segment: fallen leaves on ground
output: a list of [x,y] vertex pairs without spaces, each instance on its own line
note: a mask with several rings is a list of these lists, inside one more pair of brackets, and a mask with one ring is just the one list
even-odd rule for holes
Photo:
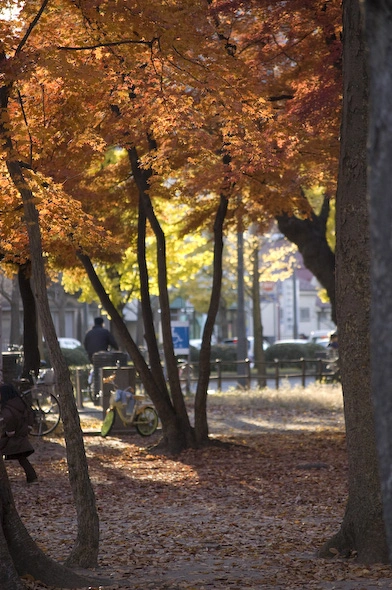
[[[294,427],[295,417],[279,415],[276,425],[269,414],[257,416],[242,415],[241,424],[269,421],[269,428],[231,430],[229,435],[219,433],[216,438],[228,444],[205,448],[199,451],[189,450],[174,459],[154,454],[149,447],[159,436],[144,439],[135,434],[117,435],[104,439],[98,436],[84,436],[90,475],[95,490],[101,529],[99,575],[114,579],[107,590],[168,589],[174,590],[247,589],[323,589],[366,590],[392,587],[391,569],[383,566],[365,566],[350,560],[316,558],[316,551],[339,527],[345,510],[347,470],[345,444],[340,415],[314,414],[303,429]],[[57,561],[63,561],[71,550],[76,534],[76,518],[68,478],[63,438],[54,436],[34,441],[36,450],[33,458],[40,477],[39,485],[27,488],[18,465],[10,462],[7,466],[18,510],[31,535],[45,552]],[[25,581],[28,590],[42,590],[48,588],[40,583]],[[299,425],[304,417],[298,416]]]

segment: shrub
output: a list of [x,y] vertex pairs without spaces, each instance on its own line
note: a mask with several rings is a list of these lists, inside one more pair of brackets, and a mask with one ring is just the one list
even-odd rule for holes
[[[231,371],[237,371],[236,359],[237,361],[237,351],[236,347],[228,344],[216,344],[211,346],[211,353],[210,357],[211,361],[211,369],[214,371],[216,368],[215,362],[218,358],[221,362],[221,370],[226,372]],[[198,363],[200,355],[200,350],[190,346],[190,360],[194,363]],[[197,364],[196,367],[197,370]]]
[[[87,353],[82,346],[73,349],[65,348],[61,348],[61,351],[66,361],[68,366],[82,366],[90,364]],[[44,348],[44,359],[46,362],[46,366],[50,368],[50,360],[47,348]]]
[[310,359],[321,358],[325,356],[325,349],[321,346],[314,343],[304,342],[303,344],[297,343],[280,343],[271,345],[265,352],[265,360],[268,362],[272,362],[276,359],[280,361],[291,360]]

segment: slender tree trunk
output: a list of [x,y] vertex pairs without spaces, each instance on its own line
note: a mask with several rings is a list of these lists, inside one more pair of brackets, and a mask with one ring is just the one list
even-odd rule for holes
[[56,388],[59,398],[65,437],[70,481],[77,511],[78,527],[76,542],[67,563],[84,567],[95,567],[97,563],[99,544],[99,524],[93,489],[88,474],[88,470],[81,428],[72,385],[69,370],[61,351],[51,315],[47,296],[46,281],[38,217],[38,213],[33,203],[33,195],[24,178],[20,166],[16,161],[9,160],[6,165],[10,175],[23,200],[25,219],[28,230],[30,251],[32,263],[32,275],[36,300],[40,316],[43,331],[56,377]]
[[162,446],[168,453],[176,454],[187,448],[186,437],[172,405],[166,386],[162,391],[159,387],[150,368],[147,364],[136,344],[132,338],[123,320],[114,306],[101,283],[89,258],[85,254],[79,253],[78,256],[84,267],[91,283],[99,298],[102,305],[109,315],[116,328],[119,335],[137,370],[149,396],[154,404],[159,415],[162,424],[163,436]]
[[10,344],[21,344],[21,333],[20,310],[20,291],[17,279],[15,277],[12,281],[12,288],[10,302],[11,314],[10,337]]
[[170,305],[167,286],[166,246],[164,233],[155,214],[148,192],[149,187],[148,182],[151,172],[143,170],[140,166],[136,148],[130,148],[128,152],[133,174],[139,193],[139,206],[143,215],[150,223],[157,242],[157,258],[158,278],[159,296],[161,316],[161,323],[165,361],[172,402],[183,432],[187,440],[187,446],[194,446],[194,433],[190,424],[179,377],[178,366],[174,351],[171,329],[171,318]]
[[[78,522],[78,529],[76,542],[67,563],[84,567],[93,567],[97,565],[99,542],[99,524],[93,489],[90,482],[80,423],[68,367],[60,349],[50,311],[47,294],[46,281],[38,213],[34,203],[34,195],[25,179],[13,145],[8,122],[9,113],[8,108],[10,86],[1,86],[0,91],[0,136],[6,155],[7,170],[15,187],[21,196],[28,235],[35,295],[44,335],[47,342],[53,367],[55,372],[66,441],[70,483],[76,506]],[[4,54],[0,54],[0,62],[7,59]],[[43,12],[45,3],[40,7]]]
[[23,308],[23,341],[24,361],[22,373],[22,378],[29,378],[32,371],[37,377],[40,367],[40,352],[38,344],[37,315],[36,304],[30,281],[31,275],[31,264],[27,263],[18,268],[18,276],[19,288],[22,300]]
[[199,359],[199,375],[195,399],[195,434],[198,444],[206,444],[208,439],[207,402],[207,394],[210,375],[211,343],[212,336],[216,318],[218,311],[221,291],[222,275],[223,243],[223,227],[226,215],[228,204],[228,198],[223,192],[220,196],[219,205],[215,219],[214,228],[213,280],[209,307],[203,333]]
[[253,249],[252,260],[252,265],[253,269],[252,276],[252,292],[253,314],[254,353],[254,358],[257,374],[258,384],[261,388],[266,387],[267,382],[266,377],[266,371],[265,358],[263,344],[263,329],[261,308],[260,287],[259,251],[259,244],[256,236],[255,235],[256,242]]
[[359,6],[359,0],[343,0],[344,60],[343,116],[341,134],[341,150],[337,196],[336,251],[337,299],[337,313],[339,336],[339,354],[341,365],[349,471],[349,499],[340,532],[327,542],[320,552],[322,556],[330,556],[330,549],[337,549],[342,555],[350,555],[355,551],[360,562],[387,562],[388,554],[383,520],[381,496],[371,394],[369,333],[370,323],[370,286],[369,223],[366,196],[367,178],[366,153],[368,106],[368,79]]
[[[78,525],[77,539],[73,550],[67,562],[85,567],[92,567],[97,565],[99,541],[99,526],[94,494],[89,477],[80,424],[68,368],[60,349],[51,316],[47,297],[45,268],[43,258],[38,213],[34,204],[34,196],[23,175],[22,169],[10,134],[9,99],[13,81],[9,81],[7,85],[0,86],[0,140],[6,155],[7,170],[15,187],[22,199],[24,215],[28,234],[33,278],[37,304],[45,338],[48,344],[57,382],[63,419],[70,482],[76,506]],[[47,4],[44,0],[29,30],[30,32],[37,23]],[[7,63],[7,56],[0,50],[0,69]],[[16,51],[22,51],[20,45]],[[27,41],[28,35],[23,40]]]
[[367,0],[364,4],[367,46],[369,59],[369,93],[370,99],[368,155],[368,177],[372,258],[372,303],[371,338],[372,384],[378,452],[380,460],[380,470],[384,512],[384,518],[389,548],[389,561],[392,562],[392,400],[391,394],[392,366],[389,360],[392,353],[392,342],[391,338],[392,320],[391,294],[392,290],[392,254],[391,231],[392,208],[391,191],[392,179],[391,175],[392,141],[392,73],[391,69],[392,53],[392,5],[388,2],[377,2]]
[[149,355],[149,364],[159,389],[168,393],[167,387],[158,347],[154,322],[154,317],[151,302],[149,287],[149,275],[147,266],[146,251],[146,216],[142,204],[139,199],[138,226],[138,242],[137,253],[140,281],[142,314],[145,333],[144,333]]

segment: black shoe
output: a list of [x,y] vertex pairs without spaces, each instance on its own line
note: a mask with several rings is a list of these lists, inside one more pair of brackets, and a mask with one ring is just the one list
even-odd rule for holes
[[31,480],[27,480],[27,485],[31,485],[38,484],[38,477],[35,478]]

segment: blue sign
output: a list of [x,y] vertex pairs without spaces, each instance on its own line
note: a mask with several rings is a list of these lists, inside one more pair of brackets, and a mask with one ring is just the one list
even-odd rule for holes
[[174,350],[175,354],[189,354],[189,323],[187,322],[173,321],[171,324],[172,335]]

